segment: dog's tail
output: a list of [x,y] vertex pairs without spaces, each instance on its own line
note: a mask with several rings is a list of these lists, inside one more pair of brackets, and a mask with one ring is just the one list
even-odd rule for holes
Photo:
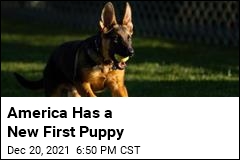
[[24,78],[24,77],[17,73],[14,73],[14,75],[19,83],[24,87],[29,89],[34,90],[42,89],[44,86],[44,84],[43,79],[41,79],[37,81],[30,81]]

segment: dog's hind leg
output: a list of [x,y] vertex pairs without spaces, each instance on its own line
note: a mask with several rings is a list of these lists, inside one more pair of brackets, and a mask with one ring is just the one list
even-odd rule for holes
[[68,90],[68,94],[67,92],[68,97],[81,97],[81,96],[77,90],[74,86],[70,86]]
[[84,82],[84,83],[77,85],[77,90],[79,94],[80,92],[80,95],[90,97],[96,97],[96,96],[93,91],[91,87],[91,84],[87,82]]
[[76,88],[74,86],[61,84],[62,85],[60,85],[55,89],[53,91],[50,96],[53,97],[81,97],[81,96],[78,92]]
[[128,97],[128,93],[126,87],[123,85],[110,85],[109,88],[111,91],[113,97]]
[[46,91],[46,96],[55,97],[62,97],[67,96],[67,91],[64,85],[60,85],[56,87],[51,89],[51,90]]

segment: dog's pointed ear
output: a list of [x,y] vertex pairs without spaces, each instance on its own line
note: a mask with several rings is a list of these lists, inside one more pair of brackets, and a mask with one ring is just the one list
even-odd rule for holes
[[101,18],[100,23],[99,21],[100,29],[104,32],[105,32],[109,31],[112,27],[112,26],[117,24],[115,13],[114,7],[112,3],[110,2],[108,2],[104,7],[102,11]]
[[132,17],[132,13],[131,8],[129,3],[127,1],[126,5],[125,14],[124,15],[122,24],[127,26],[127,27],[131,33],[133,32],[133,28]]

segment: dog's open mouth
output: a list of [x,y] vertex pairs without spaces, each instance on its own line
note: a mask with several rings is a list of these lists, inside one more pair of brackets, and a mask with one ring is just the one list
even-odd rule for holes
[[117,62],[117,67],[118,65],[119,69],[125,69],[126,65],[127,66],[126,62],[128,61],[129,57],[125,57],[118,55],[120,54],[115,54],[114,57],[115,58]]

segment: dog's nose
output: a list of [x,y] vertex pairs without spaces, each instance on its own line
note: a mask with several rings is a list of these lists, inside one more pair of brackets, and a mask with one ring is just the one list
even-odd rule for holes
[[128,48],[129,55],[132,56],[134,55],[134,49],[132,48]]

